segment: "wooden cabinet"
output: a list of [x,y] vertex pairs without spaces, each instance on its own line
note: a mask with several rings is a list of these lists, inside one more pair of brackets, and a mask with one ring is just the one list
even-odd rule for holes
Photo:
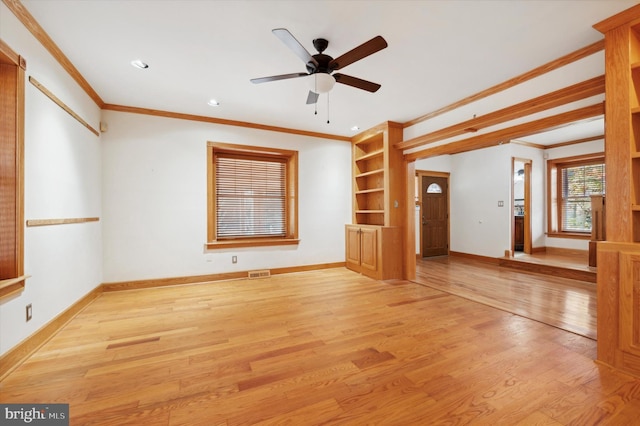
[[[619,340],[622,350],[627,354],[633,354],[635,363],[640,359],[640,319],[638,315],[640,304],[640,250],[630,251],[624,250],[620,252],[620,336]],[[640,364],[635,364],[634,367],[640,368]]]
[[640,377],[640,5],[637,5],[593,26],[605,35],[605,77],[606,81],[605,136],[606,198],[613,201],[606,204],[605,226],[606,230],[605,241],[597,242],[598,361]]
[[377,241],[378,227],[363,227],[355,225],[346,225],[346,262],[348,268],[358,272],[364,272],[368,275],[377,273]]
[[402,275],[402,240],[401,229],[397,227],[386,227],[374,225],[346,225],[345,230],[346,246],[345,255],[347,268],[359,272],[372,278],[383,280],[387,279],[398,278]]
[[402,141],[403,126],[398,123],[387,122],[352,137],[353,176],[352,180],[353,194],[353,224],[346,227],[346,264],[348,268],[378,279],[402,278],[402,259],[404,248],[402,244],[402,224],[404,219],[406,200],[404,188],[405,173],[402,152],[394,148],[392,144]]

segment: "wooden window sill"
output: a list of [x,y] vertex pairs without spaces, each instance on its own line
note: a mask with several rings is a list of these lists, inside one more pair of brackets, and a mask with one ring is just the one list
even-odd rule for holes
[[270,239],[254,239],[232,240],[228,240],[207,242],[205,245],[206,250],[231,248],[252,247],[272,246],[289,245],[297,245],[301,241],[298,239]]
[[24,289],[26,279],[30,277],[29,275],[25,275],[14,278],[1,280],[0,281],[0,299],[21,291]]
[[556,238],[560,238],[581,239],[590,240],[591,238],[591,233],[587,233],[557,232],[551,232],[547,233],[548,238],[549,237]]

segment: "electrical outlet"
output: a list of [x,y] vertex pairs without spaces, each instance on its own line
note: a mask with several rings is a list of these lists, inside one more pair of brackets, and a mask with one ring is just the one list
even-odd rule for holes
[[232,263],[235,264],[236,264],[238,259],[237,260],[237,256],[232,256]]
[[30,321],[32,318],[32,304],[28,304],[27,306],[26,304],[26,321]]

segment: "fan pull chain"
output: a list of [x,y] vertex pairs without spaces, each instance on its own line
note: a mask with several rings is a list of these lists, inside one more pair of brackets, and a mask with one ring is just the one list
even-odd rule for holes
[[[317,74],[314,74],[314,93],[318,93],[317,90]],[[317,115],[317,98],[316,101],[314,104],[314,115]]]
[[329,92],[327,92],[327,124],[331,123],[330,122],[329,117],[330,117],[329,102]]

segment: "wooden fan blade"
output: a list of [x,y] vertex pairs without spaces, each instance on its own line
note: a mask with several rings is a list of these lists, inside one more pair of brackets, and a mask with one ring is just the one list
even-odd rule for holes
[[257,78],[251,79],[250,81],[255,84],[274,81],[301,77],[308,76],[308,74],[304,73],[290,73],[292,74],[288,74]]
[[372,92],[376,92],[382,85],[375,83],[369,81],[346,75],[337,73],[339,74],[332,74],[338,84],[339,83],[347,85],[367,91]]
[[312,91],[309,91],[307,99],[306,104],[313,104],[317,103],[318,97],[319,99],[319,94]]
[[272,30],[272,33],[275,35],[301,59],[306,64],[312,62],[317,68],[318,63],[312,56],[292,34],[286,29],[282,28]]
[[336,70],[343,68],[350,64],[366,57],[387,47],[388,45],[384,38],[380,36],[377,36],[370,40],[334,59],[329,64],[329,69]]

